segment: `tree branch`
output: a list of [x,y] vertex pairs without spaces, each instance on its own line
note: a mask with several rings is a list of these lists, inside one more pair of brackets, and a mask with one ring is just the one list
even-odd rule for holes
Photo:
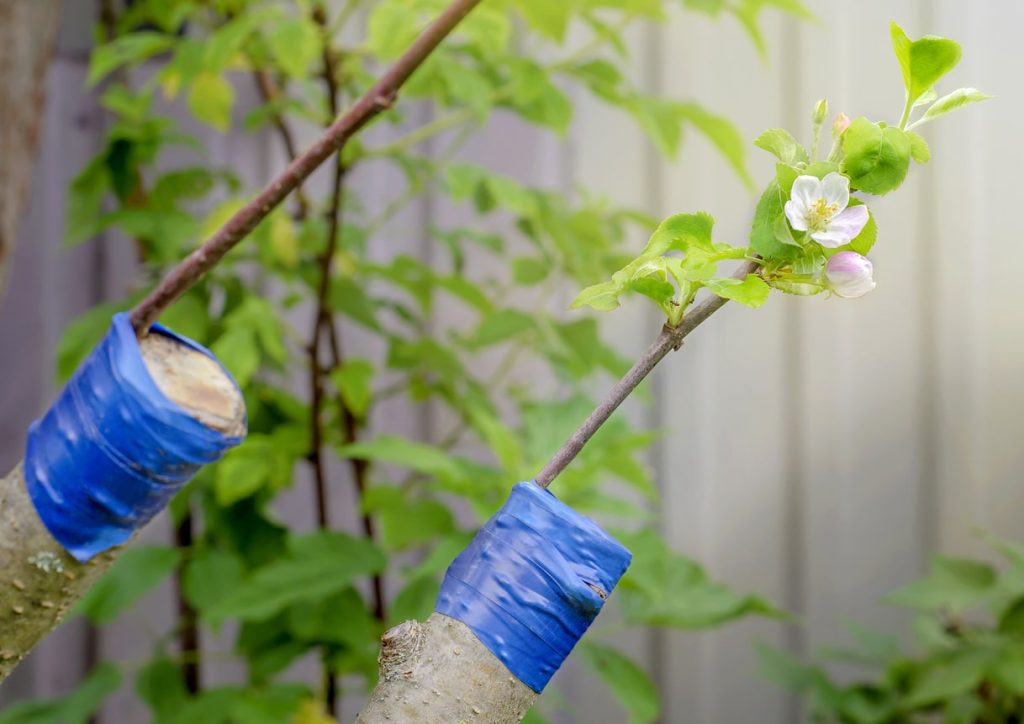
[[[0,683],[35,645],[59,623],[75,603],[110,565],[125,547],[121,546],[102,552],[84,563],[79,563],[53,538],[39,516],[27,490],[23,469],[20,463],[9,475],[0,479],[0,637]],[[234,384],[221,367],[200,351],[163,335],[151,335],[140,342],[142,360],[158,388],[173,402],[209,428],[231,435],[241,435],[245,426],[244,403]],[[76,480],[54,480],[53,485],[73,487],[82,483]]]
[[454,0],[418,38],[398,60],[346,113],[339,117],[311,147],[291,163],[286,169],[199,248],[177,265],[131,312],[131,321],[138,335],[144,336],[162,311],[219,262],[221,258],[244,238],[292,191],[328,158],[342,149],[346,142],[378,115],[393,105],[400,88],[438,45],[481,0]]
[[[554,455],[535,478],[538,485],[547,488],[554,479],[578,454],[591,438],[621,404],[669,352],[678,349],[686,336],[726,303],[726,298],[711,296],[695,306],[684,317],[677,327],[665,326],[655,341],[619,382],[612,389],[607,396]],[[743,279],[759,267],[756,262],[745,262],[735,275],[736,279]]]

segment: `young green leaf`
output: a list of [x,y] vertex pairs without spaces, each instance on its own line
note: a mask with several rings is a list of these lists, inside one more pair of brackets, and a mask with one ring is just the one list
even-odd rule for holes
[[764,304],[768,297],[770,289],[766,282],[759,275],[749,273],[743,281],[731,278],[713,279],[707,281],[706,286],[718,296],[735,301],[752,308],[756,308]]
[[570,309],[577,309],[588,305],[598,311],[611,311],[620,307],[619,298],[624,289],[623,286],[613,281],[607,281],[586,287],[578,294],[570,305]]
[[159,583],[177,566],[179,555],[175,549],[161,546],[134,546],[124,551],[102,578],[80,599],[76,609],[97,623],[108,623],[134,604],[139,598]]
[[91,86],[95,85],[111,73],[123,67],[138,64],[149,58],[173,48],[178,39],[174,37],[155,32],[144,31],[124,35],[109,42],[97,46],[91,56],[87,83]]
[[744,137],[731,122],[722,116],[712,113],[695,103],[679,103],[679,112],[686,121],[708,139],[729,164],[747,188],[752,191],[756,187],[746,167],[746,147]]
[[243,566],[241,559],[226,551],[211,549],[199,551],[185,566],[182,576],[182,587],[186,600],[199,611],[204,611],[217,604],[221,599],[232,591],[242,578]]
[[322,55],[322,36],[314,23],[303,17],[294,17],[281,20],[273,24],[268,36],[269,47],[280,67],[289,75],[296,78],[304,77],[309,66]]
[[374,367],[370,360],[359,358],[350,358],[345,361],[343,365],[333,370],[330,375],[332,381],[339,391],[346,407],[355,417],[363,419],[368,411],[372,397],[372,381],[374,373]]
[[650,238],[643,251],[643,256],[661,255],[671,251],[679,251],[687,253],[693,248],[709,252],[715,251],[712,241],[712,230],[715,218],[704,212],[690,214],[677,214],[669,217],[662,221]]
[[214,626],[228,618],[237,618],[247,621],[262,621],[299,602],[320,600],[345,588],[358,576],[379,572],[387,562],[384,554],[369,541],[353,537],[337,532],[318,532],[289,539],[289,555],[267,565],[239,584],[219,601],[202,613]]
[[911,157],[911,139],[899,128],[873,123],[865,118],[858,118],[852,122],[843,135],[842,140],[845,157],[843,169],[850,179],[851,188],[859,189],[872,194],[882,195],[900,187],[907,174]]
[[925,36],[915,41],[911,41],[901,27],[893,21],[890,26],[890,32],[893,48],[901,68],[908,99],[908,108],[943,76],[955,67],[961,56],[961,49],[958,43],[949,39],[933,36]]
[[776,128],[767,130],[755,139],[754,145],[771,153],[783,163],[791,166],[801,162],[806,163],[809,159],[807,151],[787,130]]
[[913,131],[907,131],[906,134],[910,142],[910,148],[911,158],[918,163],[927,163],[930,159],[930,150],[928,145],[924,138],[919,134]]
[[234,90],[231,85],[222,75],[208,71],[203,71],[196,76],[189,90],[188,97],[188,105],[193,114],[200,120],[225,133],[230,128],[231,110],[234,103]]
[[585,641],[577,647],[576,652],[585,665],[601,679],[626,710],[628,724],[648,724],[657,720],[660,713],[660,704],[658,691],[648,674],[636,663],[615,649],[589,641]]
[[960,88],[936,100],[925,112],[919,121],[915,122],[914,126],[926,122],[971,103],[984,101],[993,97],[973,88]]

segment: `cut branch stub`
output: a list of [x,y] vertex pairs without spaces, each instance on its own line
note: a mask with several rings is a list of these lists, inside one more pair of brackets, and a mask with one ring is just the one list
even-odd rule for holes
[[[4,679],[41,639],[58,625],[68,611],[115,559],[121,549],[116,547],[105,550],[80,563],[55,538],[41,518],[29,494],[23,465],[19,465],[0,481],[0,648],[0,682]],[[169,401],[214,433],[236,439],[245,430],[245,408],[239,389],[224,369],[204,352],[178,339],[161,334],[152,334],[139,343],[138,355],[152,381]],[[49,481],[60,493],[89,486],[89,470],[76,470],[71,474]]]

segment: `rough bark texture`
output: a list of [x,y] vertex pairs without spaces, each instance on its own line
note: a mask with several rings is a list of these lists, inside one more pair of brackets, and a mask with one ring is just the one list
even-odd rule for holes
[[7,263],[13,249],[17,227],[29,187],[42,117],[46,70],[58,28],[60,0],[0,0],[0,231],[0,294],[5,284]]
[[[0,683],[41,639],[54,629],[73,605],[118,556],[119,548],[101,554],[84,564],[77,562],[54,540],[38,517],[27,492],[21,463],[0,482]],[[244,403],[237,389],[218,364],[204,355],[160,334],[151,334],[140,342],[143,358],[158,387],[170,398],[207,426],[227,434],[240,434],[244,429]]]
[[508,724],[520,721],[535,702],[537,694],[515,677],[475,636],[464,623],[435,612],[425,623],[407,621],[387,631],[382,638],[379,681],[368,703],[357,719],[357,724],[434,723]]

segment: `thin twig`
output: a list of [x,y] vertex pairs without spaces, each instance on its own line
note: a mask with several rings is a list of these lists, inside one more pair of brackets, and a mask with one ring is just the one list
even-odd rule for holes
[[344,114],[338,118],[310,148],[297,158],[261,192],[227,221],[213,236],[170,271],[155,289],[132,309],[130,317],[137,335],[144,336],[162,311],[218,263],[223,256],[250,233],[293,190],[334,153],[339,152],[348,140],[378,115],[393,105],[400,88],[438,45],[481,0],[454,0],[405,52],[391,68]]
[[[258,68],[253,71],[253,76],[263,101],[269,106],[271,119],[281,138],[287,157],[291,161],[299,155],[293,132],[282,113],[274,106],[282,93],[266,70],[262,68]],[[296,201],[299,219],[305,219],[308,215],[308,202],[301,184],[296,187]]]
[[[554,455],[535,478],[538,485],[547,488],[557,475],[568,466],[591,438],[621,404],[668,353],[679,348],[687,335],[727,302],[726,298],[710,296],[689,311],[678,326],[673,327],[665,326],[657,338],[644,354],[612,389],[607,396]],[[736,274],[736,278],[743,279],[758,268],[757,262],[745,262]]]
[[[311,411],[313,427],[313,456],[317,464],[316,499],[320,529],[329,528],[328,512],[329,504],[326,479],[322,457],[323,434],[324,370],[320,365],[321,345],[325,325],[333,325],[333,318],[328,306],[328,296],[333,265],[338,243],[343,203],[345,168],[340,153],[335,153],[330,201],[327,213],[328,229],[326,246],[318,261],[319,271],[315,316],[309,353],[311,365]],[[322,71],[330,118],[336,118],[339,110],[339,95],[334,58],[329,40],[324,36]],[[339,699],[337,679],[330,669],[325,646],[323,668],[325,706],[328,713],[336,719],[338,713]],[[312,15],[322,32],[328,22],[323,7],[317,7]]]

